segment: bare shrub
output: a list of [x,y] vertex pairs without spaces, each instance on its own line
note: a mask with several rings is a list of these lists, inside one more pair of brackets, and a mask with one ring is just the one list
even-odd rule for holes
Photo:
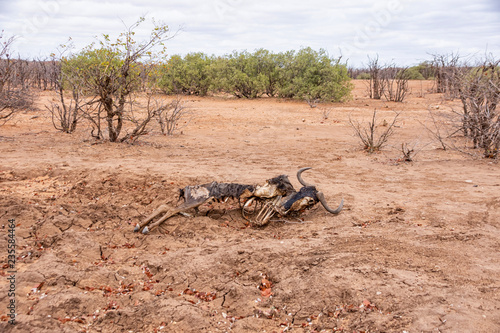
[[413,161],[413,156],[412,156],[414,152],[414,148],[412,147],[407,143],[402,143],[401,146],[401,151],[403,155],[403,159],[405,162],[409,162]]
[[397,102],[403,102],[410,90],[408,85],[409,77],[408,67],[398,68],[394,65],[392,65],[385,68],[384,67],[382,80],[385,81],[383,93],[387,100]]
[[369,88],[369,97],[373,99],[380,99],[383,95],[388,101],[403,102],[409,91],[408,82],[410,78],[409,68],[407,67],[400,68],[393,64],[387,65],[380,65],[378,56],[373,59],[368,56],[368,66]]
[[377,57],[373,59],[368,56],[368,62],[369,84],[369,94],[370,98],[375,99],[381,99],[384,91],[386,82],[382,78],[383,66],[379,64],[378,54]]
[[149,133],[148,125],[154,118],[159,110],[152,108],[146,108],[146,112],[141,112],[137,115],[130,103],[131,108],[129,112],[127,112],[125,118],[129,123],[133,124],[133,129],[130,131],[126,130],[126,135],[120,141],[125,142],[133,143],[141,136],[145,135]]
[[454,77],[454,84],[457,88],[458,94],[463,106],[462,113],[462,130],[464,135],[471,139],[474,148],[482,149],[485,157],[496,158],[500,147],[500,113],[497,109],[500,99],[500,70],[499,66],[500,60],[486,61],[481,64],[469,70],[458,71]]
[[442,64],[439,75],[441,82],[437,87],[444,93],[446,98],[459,98],[463,106],[458,110],[452,108],[452,112],[448,114],[438,114],[434,111],[429,110],[431,126],[424,125],[440,143],[443,149],[452,148],[463,152],[464,150],[456,147],[457,140],[461,138],[465,140],[466,145],[470,143],[473,149],[481,149],[483,157],[492,158],[498,158],[500,146],[500,113],[497,108],[500,101],[500,60],[485,59],[472,65],[470,61],[458,62],[458,55],[454,55],[449,61],[449,56],[434,56]]
[[11,45],[16,40],[14,36],[4,39],[3,30],[0,34],[0,124],[3,124],[12,118],[17,111],[29,108],[33,105],[33,94],[22,87],[17,87],[13,84],[16,78],[15,65],[15,61],[11,59]]
[[322,109],[321,112],[321,116],[322,122],[323,122],[329,119],[331,111],[333,111],[329,108],[325,109]]
[[318,103],[320,102],[320,99],[316,99],[308,97],[306,97],[305,100],[308,105],[312,108],[316,108]]
[[104,110],[101,104],[96,102],[91,102],[86,104],[86,107],[81,109],[83,118],[85,118],[89,123],[91,128],[90,133],[91,137],[98,140],[104,140],[104,135],[103,130],[105,127],[102,123],[105,118],[104,114]]
[[401,160],[405,162],[410,162],[414,161],[419,152],[421,152],[429,143],[425,144],[421,144],[421,142],[418,138],[417,140],[413,140],[409,142],[405,142],[401,143],[401,150],[402,156],[403,156]]
[[[372,120],[367,123],[369,124],[363,124],[356,120],[353,120],[349,114],[349,122],[351,126],[354,130],[356,135],[361,141],[363,145],[365,150],[370,153],[381,150],[382,147],[385,146],[388,140],[394,133],[395,126],[399,117],[400,113],[397,113],[390,123],[384,120],[382,123],[377,123],[377,112],[375,109],[372,115]],[[378,130],[382,128],[382,130]]]
[[457,90],[455,85],[456,81],[455,77],[457,73],[460,69],[460,62],[461,56],[457,53],[458,54],[450,53],[452,54],[436,55],[438,54],[433,55],[433,59],[431,63],[431,68],[433,69],[435,78],[436,86],[436,92],[444,94],[445,99],[452,100],[457,97]]
[[50,113],[53,126],[57,130],[70,134],[76,129],[78,122],[83,116],[80,94],[76,91],[72,91],[72,97],[69,102],[65,101],[64,91],[61,87],[58,92],[59,103],[53,103],[45,106]]
[[156,117],[161,129],[162,134],[167,135],[172,135],[181,128],[180,123],[183,118],[185,121],[187,117],[191,114],[188,108],[184,104],[181,98],[178,96],[170,102],[169,104],[164,101],[160,101],[157,99],[151,100],[151,97],[148,101],[148,109],[152,109],[156,110]]
[[[429,121],[423,122],[419,123],[424,126],[424,128],[430,133],[432,138],[439,142],[443,150],[447,150],[449,145],[447,142],[452,135],[449,130],[452,128],[451,123],[454,121],[449,117],[444,117],[443,115],[439,115],[429,107],[429,111],[428,113],[429,117]],[[428,122],[430,122],[429,126]]]
[[68,71],[61,71],[61,65],[67,65],[67,60],[62,55],[62,54],[70,48],[65,46],[65,49],[61,52],[61,61],[57,62],[54,56],[51,64],[54,68],[53,71],[56,76],[53,83],[58,97],[58,102],[53,102],[49,105],[45,105],[46,109],[50,112],[52,123],[55,129],[68,134],[73,133],[77,127],[77,124],[84,115],[84,109],[88,108],[88,107],[91,102],[85,100],[82,89],[79,85],[79,78]]
[[17,90],[5,90],[0,93],[0,125],[8,121],[14,116],[17,111],[29,109],[33,106],[33,95],[27,91]]

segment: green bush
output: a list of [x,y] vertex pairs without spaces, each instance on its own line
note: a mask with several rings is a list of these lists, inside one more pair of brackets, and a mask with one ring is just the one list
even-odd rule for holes
[[406,75],[404,76],[410,80],[425,80],[425,78],[419,70],[419,67],[415,66],[407,69],[404,74]]
[[360,73],[356,78],[356,79],[361,80],[368,80],[372,77],[371,76],[369,73],[365,72],[364,73]]
[[264,49],[260,49],[255,52],[253,56],[254,56],[258,65],[258,71],[263,81],[264,85],[264,92],[267,96],[272,97],[277,95],[279,87],[282,83],[282,79],[283,57],[281,54],[276,54],[272,53]]
[[246,51],[240,52],[242,53],[235,52],[227,57],[227,58],[223,63],[222,70],[215,75],[220,76],[220,88],[229,93],[231,93],[238,97],[254,98],[259,97],[265,92],[265,76],[261,71],[258,59],[255,55]]
[[163,72],[159,80],[158,85],[161,90],[168,94],[191,94],[204,96],[208,93],[212,83],[210,70],[211,64],[213,60],[203,53],[189,53],[183,59],[181,56],[177,55],[172,56],[163,68]]
[[286,98],[309,99],[316,99],[324,101],[343,101],[350,98],[352,87],[346,65],[340,64],[339,60],[331,59],[324,50],[316,51],[306,47],[298,52],[292,51],[276,54],[264,49],[259,49],[252,53],[247,51],[237,52],[221,57],[209,57],[202,53],[190,53],[183,58],[177,55],[171,57],[163,69],[158,85],[165,93],[176,93],[205,95],[209,93],[226,92],[240,98],[255,98],[265,95],[272,97],[277,96]]
[[[120,69],[124,63],[123,59],[118,51],[113,50],[109,48],[103,47],[96,49],[92,47],[88,47],[80,52],[68,58],[63,58],[61,62],[61,68],[64,88],[73,90],[75,86],[79,87],[82,93],[89,94],[99,94],[100,81],[110,76],[110,83],[114,84],[118,84],[117,78],[121,76]],[[131,67],[131,74],[126,79],[129,85],[138,84],[139,74],[139,67],[134,63]],[[72,81],[70,86],[70,80]]]
[[410,68],[411,69],[417,71],[421,74],[422,78],[416,78],[419,79],[426,79],[424,80],[434,79],[435,73],[435,69],[431,63],[427,61],[424,61],[418,65]]
[[353,86],[350,79],[346,65],[340,64],[340,60],[331,59],[324,50],[315,51],[310,48],[305,48],[300,50],[296,55],[294,51],[285,54],[285,64],[283,70],[283,77],[281,86],[279,90],[279,96],[288,98],[307,99],[317,99],[322,101],[335,102],[345,101],[350,98],[350,93]]

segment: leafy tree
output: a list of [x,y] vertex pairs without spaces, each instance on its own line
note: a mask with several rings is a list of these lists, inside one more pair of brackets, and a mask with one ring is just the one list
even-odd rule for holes
[[163,74],[159,82],[159,86],[166,94],[177,94],[181,93],[186,94],[193,94],[202,96],[206,96],[212,84],[212,78],[210,70],[212,59],[203,53],[199,52],[197,53],[189,53],[183,59],[180,55],[175,55],[170,58],[163,69]]
[[167,94],[172,94],[185,93],[185,85],[184,81],[185,75],[185,66],[184,61],[180,55],[173,55],[162,67],[161,72],[161,76],[158,82],[158,85],[161,90]]
[[258,58],[256,56],[245,51],[239,53],[235,51],[227,57],[227,60],[222,65],[222,70],[219,74],[221,75],[220,82],[220,86],[223,90],[231,93],[238,97],[254,98],[259,97],[264,93],[266,76],[260,71]]
[[[71,76],[80,78],[78,84],[84,94],[97,97],[93,102],[96,106],[96,112],[87,115],[98,131],[96,137],[103,138],[100,129],[101,111],[108,130],[108,139],[112,142],[132,141],[147,132],[146,127],[154,115],[149,114],[143,119],[135,118],[132,113],[134,101],[132,95],[140,89],[141,60],[154,61],[153,48],[159,46],[172,37],[168,36],[169,28],[163,24],[156,24],[150,35],[149,39],[138,43],[134,38],[136,29],[145,19],[141,18],[124,32],[113,42],[108,35],[104,35],[98,46],[91,44],[79,53],[71,57],[65,61],[62,70]],[[125,121],[136,127],[131,131],[121,136]]]
[[422,76],[424,80],[434,79],[435,73],[435,69],[431,61],[425,61],[414,67]]
[[349,98],[352,87],[346,66],[340,63],[340,59],[330,59],[324,50],[317,52],[309,48],[297,52],[291,51],[276,54],[264,49],[259,49],[252,53],[247,51],[237,52],[221,57],[209,57],[202,53],[190,53],[183,58],[177,55],[171,57],[162,71],[163,73],[159,82],[159,86],[165,93],[176,93],[205,95],[210,92],[227,92],[239,98],[255,98],[264,95],[303,99],[317,99],[327,101],[342,101]]
[[263,49],[257,49],[253,55],[257,63],[258,70],[257,70],[263,81],[264,85],[264,93],[270,97],[274,97],[278,92],[279,87],[282,83],[282,70],[284,66],[282,54],[276,54],[272,53],[267,50]]
[[357,75],[356,79],[361,80],[369,80],[371,78],[370,74],[366,72],[363,72],[358,75]]
[[185,56],[186,70],[186,75],[187,85],[189,88],[189,93],[203,96],[207,94],[211,85],[211,79],[210,68],[212,59],[203,53],[190,53]]
[[410,67],[405,70],[405,74],[409,80],[425,80],[425,78],[420,71],[420,67],[418,66],[412,66],[414,67]]
[[284,66],[282,84],[279,91],[281,97],[305,99],[315,99],[325,101],[343,101],[349,98],[352,86],[346,65],[340,63],[340,59],[331,59],[327,54],[325,50],[315,51],[310,48],[305,48],[300,50],[296,55],[294,51],[283,54]]

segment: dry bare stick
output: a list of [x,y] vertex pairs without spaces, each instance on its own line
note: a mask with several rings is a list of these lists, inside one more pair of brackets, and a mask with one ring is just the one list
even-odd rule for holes
[[322,109],[322,121],[325,121],[329,119],[329,116],[331,112],[331,109]]
[[376,116],[377,112],[375,109],[372,116],[372,121],[368,122],[368,126],[362,126],[362,124],[357,121],[353,121],[350,114],[349,117],[349,122],[351,126],[354,130],[356,135],[362,141],[364,148],[367,152],[372,153],[379,150],[386,144],[388,140],[394,133],[394,129],[400,113],[396,113],[396,114],[391,123],[384,123],[383,127],[387,127],[382,133],[378,134],[376,129],[382,125],[377,124]]
[[50,106],[46,105],[47,110],[51,113],[51,119],[55,129],[70,134],[75,130],[79,121],[84,115],[82,111],[86,103],[81,100],[80,93],[77,89],[73,89],[71,98],[69,104],[65,101],[63,86],[61,82],[57,82],[58,88],[57,94],[59,95],[60,105],[53,102]]
[[408,66],[401,69],[396,68],[394,65],[388,67],[384,69],[385,74],[382,79],[386,82],[384,86],[387,88],[383,91],[385,96],[387,100],[392,101],[399,102],[403,102],[410,90],[408,83],[409,79],[408,74]]
[[368,71],[370,75],[369,86],[369,94],[370,98],[375,99],[380,99],[384,93],[385,88],[385,80],[382,79],[382,72],[384,67],[378,64],[378,56],[377,54],[376,58],[372,59],[368,56]]
[[430,108],[428,110],[432,122],[433,128],[431,128],[424,123],[420,121],[419,122],[431,135],[434,139],[435,139],[440,143],[443,150],[447,150],[447,146],[449,146],[445,143],[445,139],[449,138],[448,134],[445,138],[441,132],[441,127],[443,127],[444,123],[440,121],[436,120],[436,119]]
[[403,160],[406,162],[413,162],[417,154],[421,152],[426,146],[430,144],[430,143],[425,144],[417,149],[417,145],[418,147],[420,143],[420,140],[416,140],[410,143],[402,143],[401,146],[401,151],[403,155]]
[[104,136],[102,131],[101,122],[104,118],[102,105],[96,100],[94,100],[86,103],[86,107],[82,109],[82,115],[90,124],[91,129],[90,133],[92,137],[98,140],[103,140]]
[[500,69],[498,68],[500,60],[487,60],[482,63],[458,72],[453,78],[454,84],[457,88],[459,96],[463,106],[462,121],[462,128],[464,135],[472,140],[474,149],[482,149],[484,157],[495,158],[499,157],[500,141],[500,110],[496,109],[500,101]]
[[22,86],[18,86],[18,74],[20,74],[16,67],[21,63],[17,60],[12,60],[10,57],[12,43],[16,40],[15,35],[4,40],[3,31],[0,31],[0,125],[2,125],[13,117],[17,111],[30,108],[33,104],[33,94]]
[[413,161],[412,152],[413,154],[414,150],[413,148],[409,148],[408,143],[402,143],[401,146],[401,150],[403,154],[403,159],[405,162],[409,162]]
[[310,107],[312,108],[316,108],[318,103],[320,102],[320,99],[313,99],[309,97],[306,97],[305,100]]
[[149,100],[148,96],[148,104],[146,108],[146,113],[142,118],[135,115],[134,110],[133,112],[134,103],[131,96],[129,104],[130,106],[130,111],[126,113],[124,119],[125,119],[136,126],[131,132],[127,132],[125,136],[120,139],[120,142],[126,142],[133,143],[140,137],[149,133],[148,128],[149,123],[153,120],[159,110],[150,107]]
[[[177,131],[188,124],[190,119],[191,112],[184,104],[180,96],[178,96],[168,104],[166,104],[162,101],[156,99],[152,101],[151,100],[151,104],[154,104],[154,108],[157,110],[156,115],[162,134],[167,135],[173,135]],[[184,126],[180,126],[180,122],[182,119],[186,119]],[[148,104],[150,103],[148,100]]]

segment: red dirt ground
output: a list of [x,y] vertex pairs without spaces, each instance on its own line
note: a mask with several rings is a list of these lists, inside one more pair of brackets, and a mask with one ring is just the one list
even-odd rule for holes
[[[0,332],[438,332],[498,332],[500,328],[500,170],[497,162],[468,156],[452,150],[443,150],[422,125],[429,122],[429,111],[447,113],[460,102],[444,100],[441,95],[428,93],[431,82],[412,82],[413,92],[403,104],[368,99],[363,81],[357,81],[352,102],[309,107],[306,103],[265,98],[253,100],[190,97],[185,99],[194,116],[178,135],[167,137],[156,131],[142,138],[134,145],[93,142],[84,124],[72,136],[55,131],[43,103],[54,96],[44,92],[39,98],[39,111],[24,112],[0,128],[0,225],[1,231]],[[307,166],[314,167],[303,175],[307,182],[315,183],[334,207],[344,198],[346,208],[335,217],[319,206],[303,215],[302,221],[275,221],[262,228],[247,226],[234,204],[219,205],[209,216],[175,216],[146,236],[132,232],[133,226],[162,203],[177,204],[177,188],[213,181],[259,184],[279,174],[288,174],[296,188],[295,170]],[[347,119],[368,120],[376,108],[380,120],[391,121],[395,111],[402,113],[395,133],[381,152],[370,155],[364,152]],[[7,256],[9,219],[16,219],[16,325],[8,324],[9,291]],[[402,162],[401,143],[415,145],[417,153],[413,162]]]

